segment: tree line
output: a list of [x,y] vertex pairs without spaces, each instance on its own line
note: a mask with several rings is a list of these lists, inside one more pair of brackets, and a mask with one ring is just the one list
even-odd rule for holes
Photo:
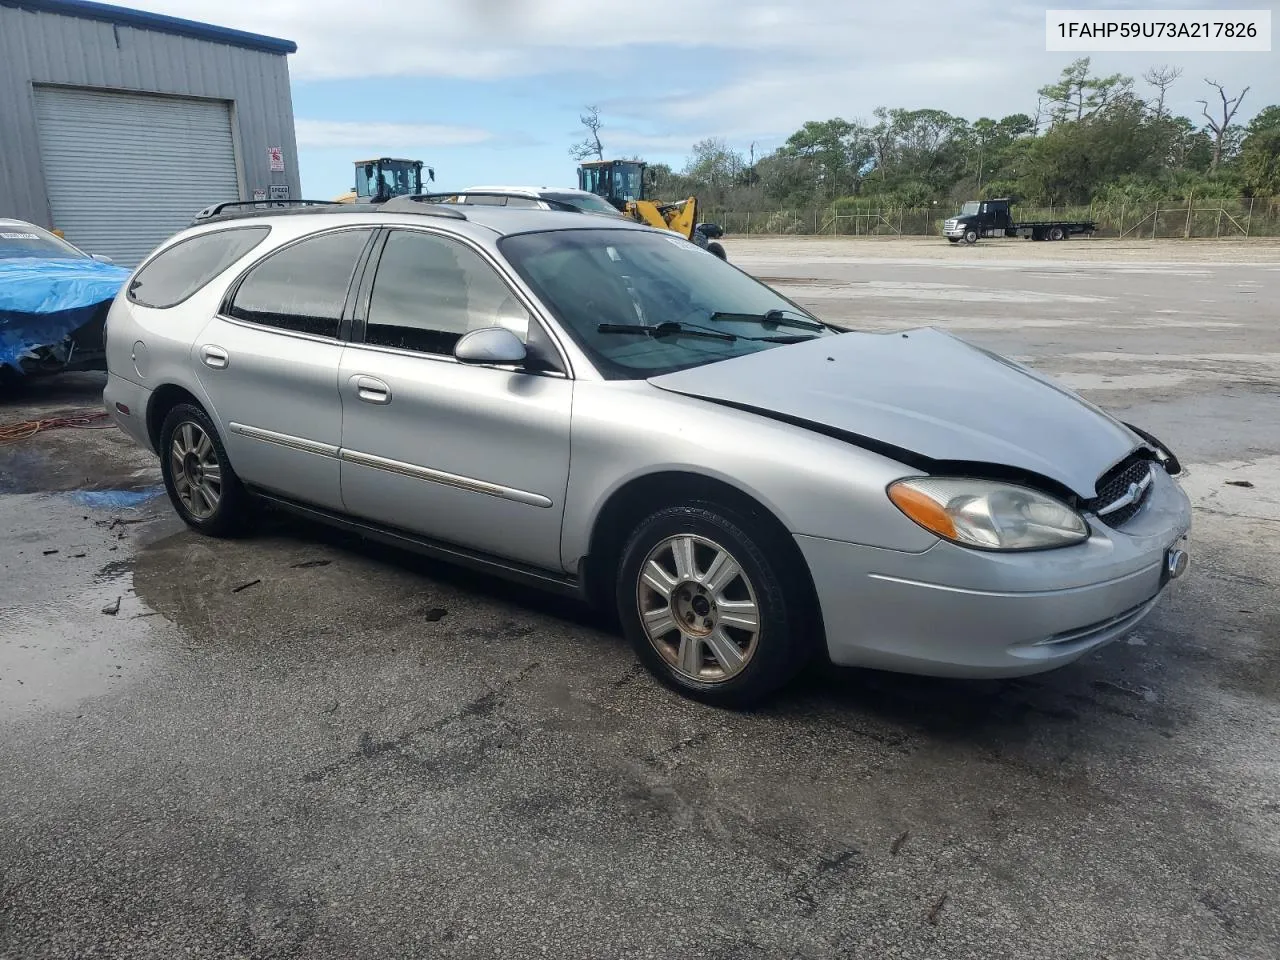
[[[876,108],[870,121],[838,118],[805,122],[781,147],[760,156],[746,155],[717,137],[698,141],[681,169],[652,163],[653,196],[670,199],[696,194],[703,203],[720,209],[759,210],[874,202],[889,207],[914,207],[999,196],[1040,204],[1136,203],[1204,197],[1280,197],[1280,105],[1267,106],[1245,126],[1234,121],[1250,87],[1234,92],[1206,78],[1200,118],[1175,115],[1166,105],[1183,72],[1179,67],[1155,66],[1143,73],[1141,87],[1125,74],[1096,75],[1087,56],[1068,64],[1057,81],[1040,87],[1034,112],[971,121],[937,109]],[[570,150],[575,159],[605,158],[608,133],[596,107],[589,107],[581,119],[587,135]]]

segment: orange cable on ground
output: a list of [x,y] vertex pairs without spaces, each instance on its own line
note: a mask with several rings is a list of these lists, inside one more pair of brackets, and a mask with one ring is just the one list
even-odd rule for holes
[[99,429],[115,427],[114,423],[108,420],[108,414],[104,411],[82,411],[64,416],[0,425],[0,445],[12,444],[29,438],[41,432],[60,428]]

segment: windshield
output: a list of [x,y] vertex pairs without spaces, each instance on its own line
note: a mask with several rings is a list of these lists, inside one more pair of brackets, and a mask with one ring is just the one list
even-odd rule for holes
[[55,235],[32,224],[10,224],[0,223],[0,259],[33,257],[47,259],[87,259],[85,254]]
[[[640,379],[781,346],[755,338],[772,337],[786,339],[834,335],[830,328],[812,329],[821,322],[753,278],[681,237],[650,231],[618,229],[578,229],[514,235],[499,242],[503,254],[608,379]],[[676,323],[697,334],[652,336],[639,332],[601,331],[600,325],[656,327],[659,323]],[[782,311],[766,320],[763,315],[772,310]]]
[[980,203],[975,201],[964,203],[960,213],[961,216],[966,216],[977,215],[980,211]]
[[548,200],[569,204],[578,207],[588,212],[605,214],[620,217],[624,215],[605,199],[591,194],[546,192],[541,195]]

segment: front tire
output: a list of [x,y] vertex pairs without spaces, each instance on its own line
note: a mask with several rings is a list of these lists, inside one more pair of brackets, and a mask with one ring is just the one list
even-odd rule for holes
[[707,244],[707,249],[708,251],[722,260],[727,260],[727,255],[725,249],[719,242],[712,241]]
[[167,493],[175,509],[186,524],[199,532],[218,537],[232,536],[244,530],[250,511],[249,497],[231,466],[212,420],[201,408],[193,404],[183,403],[175,406],[166,416],[161,427],[160,448],[162,472]]
[[768,536],[747,532],[748,523],[729,511],[708,502],[661,509],[643,521],[623,548],[614,595],[622,628],[642,663],[666,685],[687,697],[717,706],[742,708],[762,702],[788,683],[806,664],[813,652],[813,617],[797,567]]
[[963,238],[965,243],[969,245],[972,245],[976,243],[978,239],[978,234],[976,230],[971,229],[966,231]]

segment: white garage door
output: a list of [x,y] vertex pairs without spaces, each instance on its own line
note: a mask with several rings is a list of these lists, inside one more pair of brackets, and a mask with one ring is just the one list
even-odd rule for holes
[[55,224],[69,240],[91,253],[105,254],[124,266],[136,266],[155,246],[189,224],[194,214],[211,203],[240,199],[229,109],[225,102],[45,87],[35,88],[41,156]]

